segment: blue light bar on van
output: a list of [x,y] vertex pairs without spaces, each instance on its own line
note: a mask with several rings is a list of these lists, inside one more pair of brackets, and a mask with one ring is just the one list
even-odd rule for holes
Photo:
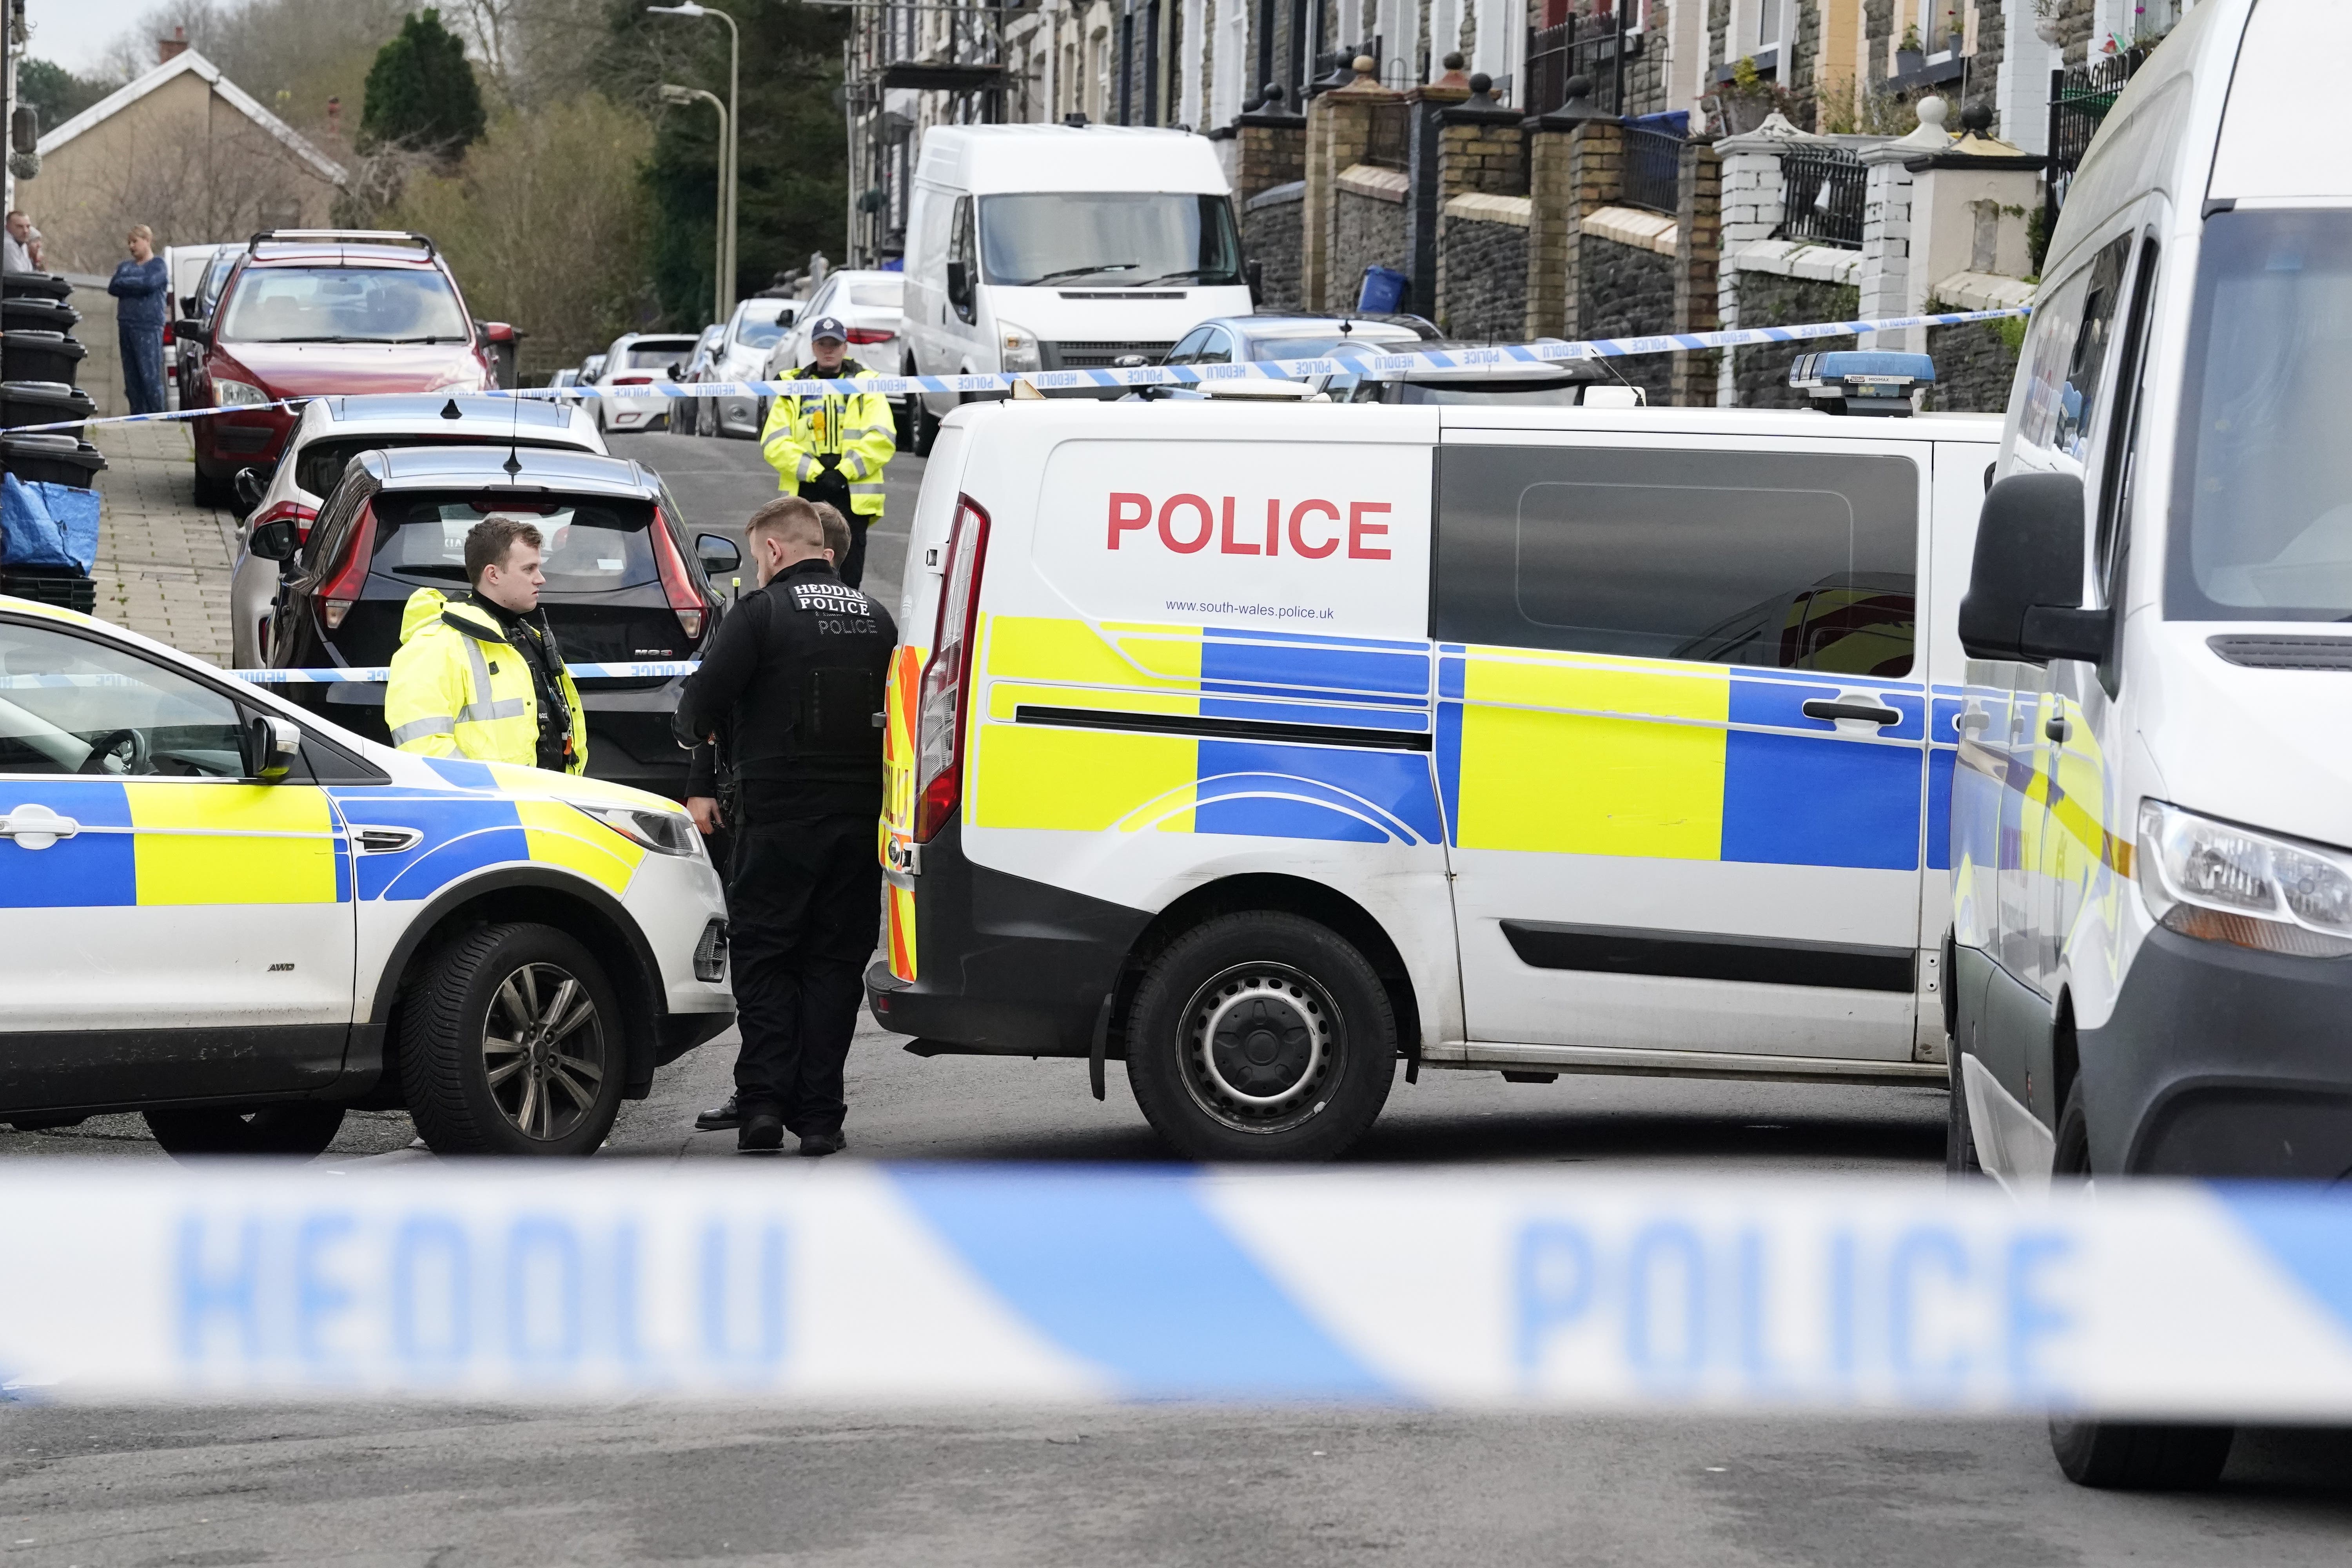
[[1788,385],[1803,392],[1828,413],[1905,416],[1913,412],[1911,395],[1915,390],[1936,384],[1937,376],[1932,360],[1927,354],[1884,352],[1835,352],[1800,355],[1791,365]]

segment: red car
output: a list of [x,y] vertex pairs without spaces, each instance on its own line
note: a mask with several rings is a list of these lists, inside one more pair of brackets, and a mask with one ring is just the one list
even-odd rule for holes
[[208,322],[180,321],[177,331],[202,343],[200,366],[193,379],[194,405],[239,411],[193,421],[196,500],[206,505],[225,501],[239,468],[276,462],[299,411],[266,406],[278,401],[325,395],[473,393],[497,386],[497,353],[516,338],[512,327],[470,320],[454,279],[429,237],[404,232],[278,229],[256,234],[235,266]]

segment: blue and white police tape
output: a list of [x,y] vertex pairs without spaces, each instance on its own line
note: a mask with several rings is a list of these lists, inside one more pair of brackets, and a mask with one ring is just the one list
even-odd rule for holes
[[[1685,333],[1578,341],[1552,340],[1436,352],[1423,351],[1213,364],[1142,366],[933,376],[898,376],[718,383],[659,382],[621,388],[583,384],[470,393],[462,395],[555,400],[807,396],[856,393],[901,397],[915,393],[1003,393],[1024,382],[1045,392],[1195,385],[1245,380],[1285,381],[1349,374],[1388,380],[1423,372],[1537,367],[1564,362],[1812,341],[1865,333],[1985,321],[2031,314],[2031,306],[1990,310]],[[181,420],[302,406],[307,398],[265,404],[67,421],[16,427],[16,433],[35,433],[100,426]],[[358,400],[368,395],[332,395]]]
[[18,1399],[379,1397],[542,1400],[638,1394],[869,1403],[1203,1399],[1627,1409],[2011,1412],[2060,1409],[2189,1419],[2352,1418],[2352,1200],[2328,1191],[2142,1183],[2031,1202],[1922,1180],[1630,1180],[1523,1173],[1223,1173],[882,1166],[696,1173],[618,1166],[514,1172],[426,1165],[334,1175],[258,1165],[172,1170],[11,1168],[0,1180],[0,1386]]
[[[354,667],[351,668],[237,668],[222,672],[256,685],[280,686],[336,684],[385,684],[391,679],[389,667]],[[619,662],[569,662],[565,668],[575,680],[623,679],[672,679],[690,674],[698,668],[698,661],[623,661]]]

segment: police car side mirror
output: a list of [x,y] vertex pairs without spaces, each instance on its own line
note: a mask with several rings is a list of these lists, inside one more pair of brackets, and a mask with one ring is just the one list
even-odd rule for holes
[[706,574],[714,576],[724,574],[740,569],[742,556],[738,546],[723,536],[708,533],[698,534],[695,541],[697,554]]
[[247,551],[256,558],[283,562],[292,559],[300,544],[296,524],[292,519],[279,519],[253,528],[247,541]]
[[284,780],[299,753],[300,731],[292,721],[273,716],[255,715],[249,719],[240,734],[241,759],[246,778],[268,784]]
[[1969,586],[1959,608],[1958,629],[1964,649],[1971,658],[2046,664],[2055,658],[2099,661],[2106,656],[2113,633],[2108,611],[2080,608],[2084,574],[2084,488],[2078,476],[2053,473],[2021,473],[2000,479],[1988,493],[1979,516]]

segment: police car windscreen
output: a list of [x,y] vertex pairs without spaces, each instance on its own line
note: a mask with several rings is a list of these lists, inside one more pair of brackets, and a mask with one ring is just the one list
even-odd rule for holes
[[2326,621],[2352,619],[2352,212],[2241,210],[2216,214],[2206,222],[2184,388],[2165,609],[2169,618],[2187,620]]
[[1909,674],[1914,661],[1919,469],[1908,458],[1755,451],[1630,450],[1446,446],[1440,452],[1433,627],[1438,638],[1475,643],[1897,678]]
[[649,531],[654,510],[650,503],[626,500],[538,498],[522,505],[498,498],[420,493],[379,495],[374,503],[378,527],[374,569],[429,584],[466,584],[465,541],[472,527],[490,515],[515,516],[530,522],[542,534],[544,597],[594,595],[659,583]]

